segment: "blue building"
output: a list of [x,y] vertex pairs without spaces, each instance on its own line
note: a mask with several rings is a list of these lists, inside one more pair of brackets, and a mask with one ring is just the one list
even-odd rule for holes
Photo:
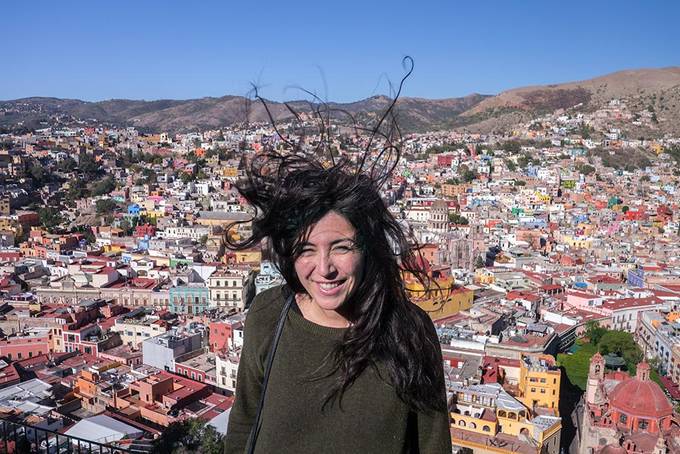
[[191,314],[196,315],[204,312],[208,309],[210,300],[210,292],[205,282],[194,270],[190,270],[185,275],[179,276],[175,279],[174,285],[169,290],[169,304],[168,308],[171,313],[180,314]]
[[627,282],[630,287],[634,287],[643,288],[645,287],[644,278],[644,270],[640,265],[635,268],[628,271]]
[[141,208],[138,204],[134,203],[136,204],[131,204],[127,207],[127,211],[128,215],[135,216],[139,216]]

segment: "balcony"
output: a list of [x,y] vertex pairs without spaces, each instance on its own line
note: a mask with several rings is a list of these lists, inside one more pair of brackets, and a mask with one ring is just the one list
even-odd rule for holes
[[0,453],[19,452],[45,453],[47,454],[67,452],[112,454],[127,453],[150,453],[153,447],[149,441],[120,440],[126,444],[117,446],[113,444],[101,443],[63,434],[56,431],[41,428],[22,423],[0,419]]

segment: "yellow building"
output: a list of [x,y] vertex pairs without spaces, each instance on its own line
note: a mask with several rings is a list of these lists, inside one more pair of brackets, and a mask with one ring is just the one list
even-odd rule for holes
[[238,177],[238,168],[233,166],[226,166],[222,168],[222,176],[228,178],[234,178]]
[[441,192],[442,196],[447,197],[454,197],[465,194],[472,186],[469,184],[451,184],[445,183],[441,185]]
[[430,291],[425,292],[421,283],[416,280],[408,280],[406,286],[412,301],[428,313],[433,320],[442,319],[468,309],[472,306],[474,292],[464,287],[457,287],[453,278],[445,278],[443,279],[437,279],[430,284]]
[[593,240],[589,237],[584,237],[580,236],[576,237],[569,235],[563,235],[561,238],[561,242],[567,245],[572,248],[579,249],[592,249],[592,244]]
[[560,369],[556,366],[554,357],[550,355],[545,354],[543,355],[522,355],[520,362],[520,369],[519,390],[518,399],[524,403],[527,407],[532,408],[540,407],[550,409],[556,416],[559,415],[559,393],[560,389],[561,373]]
[[561,417],[536,414],[522,402],[511,395],[498,382],[479,385],[452,385],[453,396],[450,403],[450,418],[452,443],[454,447],[471,449],[475,453],[500,453],[523,452],[541,454],[558,454],[560,449]]

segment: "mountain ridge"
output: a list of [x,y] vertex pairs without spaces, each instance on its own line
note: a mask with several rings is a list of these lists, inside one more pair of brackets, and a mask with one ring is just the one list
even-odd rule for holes
[[[448,129],[462,129],[473,132],[500,132],[537,117],[577,106],[586,112],[600,108],[613,99],[622,99],[632,110],[651,109],[660,114],[659,133],[680,133],[680,66],[662,68],[627,69],[589,79],[554,84],[534,85],[509,89],[495,95],[471,94],[462,97],[434,99],[418,97],[401,97],[397,103],[400,125],[405,132],[417,132]],[[262,103],[249,101],[245,97],[234,95],[178,100],[170,99],[148,100],[113,99],[97,101],[35,96],[0,102],[0,127],[7,130],[18,127],[29,128],[45,127],[60,119],[64,123],[86,120],[121,126],[132,125],[143,130],[181,132],[219,128],[243,122],[268,122],[269,117]],[[369,123],[389,106],[391,99],[384,95],[376,95],[357,101],[343,103],[327,102],[328,108],[349,113],[360,122]],[[292,118],[292,114],[283,102],[265,101],[275,121]],[[303,100],[286,102],[300,113],[310,113],[315,105]]]

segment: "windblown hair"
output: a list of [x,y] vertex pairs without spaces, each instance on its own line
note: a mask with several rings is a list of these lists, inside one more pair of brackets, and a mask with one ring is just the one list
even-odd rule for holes
[[[425,284],[426,277],[417,266],[415,242],[388,210],[378,191],[393,170],[399,158],[399,149],[385,133],[381,140],[384,148],[372,157],[368,149],[358,163],[343,159],[322,162],[319,158],[296,149],[286,153],[269,150],[257,155],[247,168],[247,178],[237,186],[240,193],[257,211],[252,223],[252,235],[238,242],[226,235],[225,240],[230,249],[241,249],[254,246],[266,239],[271,257],[281,272],[291,290],[297,293],[306,292],[295,271],[295,263],[306,235],[319,220],[331,211],[340,214],[350,222],[357,232],[355,242],[364,258],[363,274],[344,303],[352,322],[334,352],[331,375],[338,377],[327,395],[326,403],[342,399],[342,395],[365,370],[380,364],[402,400],[415,410],[440,410],[446,407],[440,387],[443,373],[439,345],[435,342],[430,320],[409,300],[402,273],[409,272]],[[380,123],[387,118],[396,101],[396,97]]]

